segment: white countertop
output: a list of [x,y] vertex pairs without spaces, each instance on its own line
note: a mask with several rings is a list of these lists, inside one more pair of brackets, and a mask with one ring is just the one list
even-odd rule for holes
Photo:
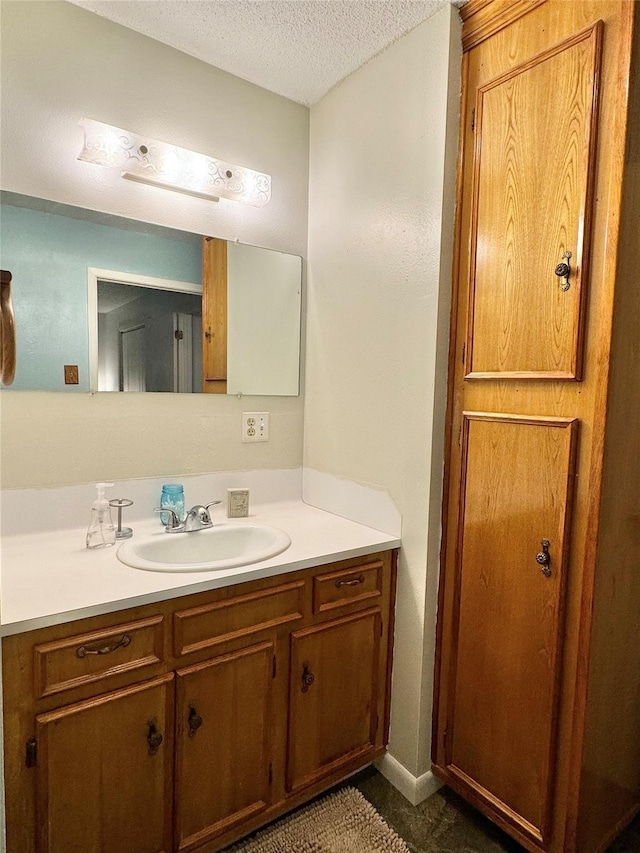
[[[86,528],[80,528],[2,537],[0,570],[1,588],[0,637],[208,590],[399,547],[400,539],[297,501],[253,506],[248,520],[274,525],[283,529],[291,536],[291,545],[286,551],[268,560],[237,568],[199,572],[153,572],[131,568],[119,561],[116,553],[119,545],[109,549],[87,550],[85,546]],[[132,524],[135,537],[159,530],[158,518]],[[214,521],[235,522],[217,515],[214,510]]]

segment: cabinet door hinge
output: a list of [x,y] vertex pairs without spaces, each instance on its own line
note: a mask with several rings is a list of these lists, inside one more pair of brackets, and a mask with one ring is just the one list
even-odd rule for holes
[[271,763],[269,764],[268,775],[268,784],[272,786],[273,778],[273,768]]
[[184,338],[184,334],[182,330],[175,330],[174,335],[175,339],[178,340],[183,340]]
[[466,347],[466,343],[463,343],[462,348],[461,359],[463,366],[465,363]]
[[379,723],[379,718],[377,712],[375,716],[374,729],[374,735],[377,734]]
[[384,627],[382,620],[381,619],[380,626],[380,637],[384,636],[383,635],[383,631]]
[[27,768],[31,768],[37,766],[37,742],[35,738],[30,738],[26,743],[26,752],[25,763]]
[[277,665],[277,660],[275,655],[274,654],[272,661],[272,677],[274,678],[276,677]]
[[475,106],[472,110],[471,115],[471,130],[474,131],[475,127]]

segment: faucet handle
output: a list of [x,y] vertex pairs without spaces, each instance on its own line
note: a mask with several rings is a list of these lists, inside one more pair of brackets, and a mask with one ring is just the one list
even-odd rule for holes
[[218,505],[222,503],[222,500],[215,500],[205,505],[205,508],[208,512],[209,507],[216,505]]
[[166,525],[166,529],[172,529],[181,526],[182,523],[176,512],[172,508],[168,507],[161,507],[157,508],[154,508],[154,512],[170,514],[170,518],[168,523]]

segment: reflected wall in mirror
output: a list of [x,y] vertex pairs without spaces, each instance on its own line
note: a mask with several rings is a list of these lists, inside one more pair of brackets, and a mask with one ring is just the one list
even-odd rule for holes
[[202,289],[201,285],[89,268],[89,354],[92,391],[140,391],[193,393],[202,389]]
[[[144,390],[292,396],[299,394],[299,371],[301,291],[301,257],[211,238],[2,191],[0,219],[1,266],[13,272],[17,338],[16,380],[10,389],[51,390]],[[65,384],[65,379],[77,376],[77,384]]]

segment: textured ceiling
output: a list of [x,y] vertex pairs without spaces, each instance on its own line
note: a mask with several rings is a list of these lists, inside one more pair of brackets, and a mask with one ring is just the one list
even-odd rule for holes
[[171,46],[208,63],[302,104],[312,105],[337,83],[444,6],[456,0],[68,0],[79,6]]

